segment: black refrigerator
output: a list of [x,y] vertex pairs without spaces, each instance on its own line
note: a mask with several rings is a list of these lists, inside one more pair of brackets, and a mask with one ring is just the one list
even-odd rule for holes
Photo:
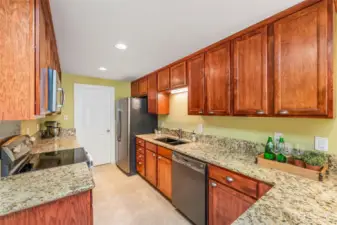
[[128,175],[132,175],[136,173],[136,136],[134,135],[141,134],[154,133],[154,129],[158,128],[158,116],[154,114],[149,114],[148,111],[147,98],[124,98],[116,101],[116,152],[116,164],[124,173]]

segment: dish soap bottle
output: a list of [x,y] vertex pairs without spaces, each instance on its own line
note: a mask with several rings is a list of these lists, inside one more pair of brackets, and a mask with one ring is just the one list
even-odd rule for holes
[[270,137],[269,135],[268,140],[265,147],[264,158],[267,159],[271,160],[275,160],[276,156],[273,152],[274,145],[273,142],[271,135]]
[[285,155],[285,145],[283,137],[280,137],[280,139],[276,146],[276,150],[278,154],[277,155],[276,160],[279,162],[285,163],[287,160],[286,156]]

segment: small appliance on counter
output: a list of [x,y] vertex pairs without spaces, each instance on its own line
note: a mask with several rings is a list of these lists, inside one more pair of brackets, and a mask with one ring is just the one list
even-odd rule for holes
[[68,149],[66,150],[32,154],[31,151],[32,146],[30,142],[30,137],[26,135],[17,135],[19,136],[14,136],[1,145],[0,151],[1,157],[1,177],[5,177],[17,174],[33,171],[51,168],[61,166],[68,165],[85,162],[87,163],[89,170],[93,165],[92,158],[88,152],[83,148]]
[[44,124],[46,128],[46,130],[43,130],[41,136],[43,138],[51,138],[58,137],[60,134],[61,129],[60,124],[59,122],[55,121],[46,121]]

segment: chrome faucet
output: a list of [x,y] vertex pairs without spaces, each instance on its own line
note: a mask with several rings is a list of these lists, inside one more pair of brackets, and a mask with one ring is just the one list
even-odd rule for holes
[[179,140],[180,138],[181,140],[183,133],[181,127],[180,129],[174,130],[173,130],[177,135]]

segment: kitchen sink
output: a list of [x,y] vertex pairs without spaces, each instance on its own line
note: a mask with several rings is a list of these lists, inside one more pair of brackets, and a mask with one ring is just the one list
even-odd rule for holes
[[159,139],[155,139],[155,140],[171,145],[175,145],[173,146],[178,145],[189,143],[185,141],[184,141],[171,138],[157,138]]

